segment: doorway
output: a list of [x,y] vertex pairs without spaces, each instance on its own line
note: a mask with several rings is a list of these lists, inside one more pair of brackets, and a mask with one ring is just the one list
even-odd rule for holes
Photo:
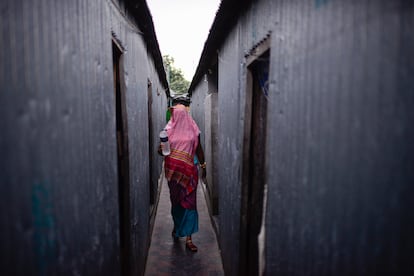
[[241,258],[240,267],[241,275],[259,275],[259,234],[261,230],[263,217],[264,187],[266,178],[266,159],[265,157],[266,149],[267,108],[269,65],[270,50],[267,46],[267,50],[258,55],[256,52],[255,59],[247,66],[245,125],[244,139],[243,166],[242,194],[241,247]]
[[129,275],[130,271],[130,264],[131,248],[130,243],[131,239],[130,224],[130,206],[129,161],[128,138],[127,118],[125,92],[125,86],[123,77],[124,73],[123,66],[123,53],[122,48],[113,38],[112,42],[113,62],[114,85],[116,113],[116,129],[117,151],[118,183],[119,222],[120,232],[120,249],[121,269],[122,275]]
[[155,201],[157,187],[155,182],[154,181],[153,173],[154,163],[154,156],[153,152],[155,152],[154,148],[153,150],[154,140],[153,136],[154,134],[152,116],[153,94],[152,83],[149,78],[147,81],[148,107],[148,131],[149,153],[149,179],[150,203],[151,207],[150,210],[153,210],[154,205]]

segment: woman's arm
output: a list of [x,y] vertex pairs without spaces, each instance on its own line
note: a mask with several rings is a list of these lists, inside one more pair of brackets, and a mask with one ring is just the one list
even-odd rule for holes
[[206,176],[206,165],[204,153],[203,149],[201,145],[200,136],[198,136],[198,145],[196,150],[196,154],[200,164],[200,166],[202,169],[202,177],[205,178]]

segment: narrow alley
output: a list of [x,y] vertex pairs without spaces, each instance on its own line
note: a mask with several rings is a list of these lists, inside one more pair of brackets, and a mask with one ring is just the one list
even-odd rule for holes
[[[181,275],[282,276],[414,275],[414,0],[222,0],[207,35],[193,76],[180,100],[172,87],[169,71],[164,63],[151,11],[145,0],[92,0],[54,1],[0,0],[0,232],[0,275],[24,276],[74,275],[123,276]],[[163,179],[165,171],[173,194],[174,218],[185,218],[176,234],[188,237],[188,249],[196,250],[190,239],[194,230],[193,240],[199,252],[187,251],[185,238],[173,241],[168,187]],[[175,143],[168,158],[160,155],[160,133],[164,129]],[[194,162],[198,162],[205,181],[195,191],[197,171]],[[187,47],[194,34],[182,38],[183,48]],[[184,123],[175,129],[165,122]],[[168,12],[167,20],[178,20],[176,15]],[[184,16],[187,25],[195,21]]]
[[206,275],[224,275],[221,258],[215,233],[212,226],[205,199],[204,189],[204,185],[200,179],[197,192],[197,199],[199,219],[199,232],[193,235],[193,240],[198,248],[198,252],[190,252],[185,246],[185,238],[177,239],[172,237],[171,233],[173,226],[170,210],[171,206],[169,197],[168,186],[164,177],[162,177],[160,188],[161,189],[157,213],[155,219],[154,227],[149,250],[145,273],[146,276],[189,275],[198,275],[202,276]]

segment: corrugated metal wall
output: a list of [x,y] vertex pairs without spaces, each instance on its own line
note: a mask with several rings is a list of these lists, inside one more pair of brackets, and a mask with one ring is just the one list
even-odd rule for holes
[[208,92],[208,85],[207,81],[202,81],[202,85],[199,86],[198,94],[197,97],[191,97],[190,113],[200,129],[201,133],[200,139],[201,137],[202,146],[206,145],[205,144],[205,140],[204,136],[205,132],[205,113],[203,112],[199,112],[199,109],[200,110],[204,111],[205,97],[207,96]]
[[414,189],[414,150],[413,146],[414,98],[414,6],[412,1],[308,1],[296,1],[292,3],[282,2],[275,8],[281,11],[280,22],[272,34],[271,87],[272,95],[269,101],[269,137],[268,144],[271,149],[268,153],[269,187],[267,226],[267,244],[277,245],[267,247],[267,272],[300,275],[373,275],[384,273],[390,275],[412,274],[414,269],[410,260],[414,255],[414,217],[412,213]]
[[243,58],[243,54],[240,42],[241,36],[239,26],[235,31],[230,34],[220,52],[219,57],[218,91],[219,97],[218,102],[219,106],[218,110],[219,116],[219,132],[218,136],[220,157],[217,161],[219,169],[218,173],[219,185],[219,224],[220,232],[219,241],[222,251],[223,263],[226,274],[235,275],[239,274],[238,268],[240,255],[240,244],[241,180],[241,168],[243,133],[242,120],[243,113],[241,110],[245,100],[243,95],[241,86],[242,67],[240,62]]
[[228,275],[241,275],[239,260],[241,221],[243,137],[246,118],[245,112],[247,72],[244,55],[271,32],[267,138],[267,183],[268,187],[264,268],[267,275],[375,275],[383,272],[390,275],[405,274],[414,270],[410,262],[414,255],[414,219],[412,198],[414,194],[414,133],[412,126],[414,119],[414,31],[414,4],[410,1],[269,1],[255,1],[226,38],[219,51],[219,160],[219,239],[225,270]]
[[192,92],[191,114],[198,125],[201,131],[200,137],[204,152],[206,162],[208,166],[205,182],[208,194],[207,201],[211,214],[217,215],[217,184],[217,176],[216,159],[218,143],[217,142],[217,130],[218,126],[217,119],[218,100],[217,89],[217,84],[210,81],[206,77]]
[[[138,29],[123,17],[110,1],[62,1],[58,3],[54,1],[11,1],[1,1],[0,37],[2,48],[0,52],[0,81],[1,85],[0,104],[0,150],[2,157],[0,163],[1,201],[1,270],[6,275],[120,275],[118,188],[115,122],[115,105],[111,40],[113,33],[125,49],[124,59],[130,160],[130,191],[132,247],[132,272],[139,274],[143,272],[147,246],[149,242],[149,200],[147,80],[151,78],[154,94],[158,89],[163,93],[154,96],[154,122],[158,122],[165,113],[166,99],[161,85]],[[160,175],[161,160],[156,160]]]

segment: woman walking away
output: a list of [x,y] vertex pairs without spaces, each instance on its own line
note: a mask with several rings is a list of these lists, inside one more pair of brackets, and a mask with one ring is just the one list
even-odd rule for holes
[[[191,238],[192,234],[198,231],[198,215],[196,205],[196,198],[198,179],[198,171],[194,161],[194,155],[196,154],[200,162],[200,166],[202,169],[202,176],[205,177],[206,173],[206,166],[203,149],[200,143],[200,131],[197,125],[188,112],[185,105],[180,103],[175,105],[171,109],[171,118],[165,128],[168,134],[171,152],[165,159],[164,165],[165,169],[165,175],[167,179],[170,193],[171,206],[171,213],[173,218],[174,226],[172,233],[174,238],[182,237],[186,237],[186,248],[193,252],[197,252],[197,248],[193,243]],[[161,154],[162,149],[160,144],[158,152]]]

